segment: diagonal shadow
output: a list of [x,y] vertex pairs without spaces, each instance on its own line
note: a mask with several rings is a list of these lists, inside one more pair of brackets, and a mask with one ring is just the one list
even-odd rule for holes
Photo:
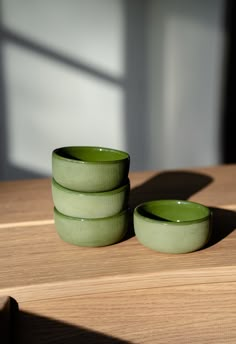
[[[7,124],[6,117],[7,119],[6,95],[4,75],[3,54],[3,47],[5,42],[10,42],[28,51],[36,53],[40,56],[53,60],[77,71],[79,70],[96,78],[124,88],[125,83],[124,79],[109,74],[71,57],[61,52],[34,41],[7,28],[4,28],[1,24],[1,16],[0,18],[0,86],[1,90],[0,99],[0,155],[1,159],[0,170],[0,179],[22,179],[43,177],[44,175],[16,167],[9,163],[7,156],[8,145],[7,141]],[[0,2],[0,15],[1,13],[1,0]]]
[[175,199],[186,200],[194,194],[204,188],[213,181],[213,178],[207,175],[193,172],[179,171],[170,171],[168,172],[163,172],[156,175],[141,185],[131,190],[130,200],[130,204],[132,208],[143,202],[159,199]]
[[113,84],[122,86],[124,82],[123,78],[114,77],[108,73],[102,71],[79,61],[59,51],[51,49],[51,48],[39,43],[34,41],[7,28],[0,27],[0,38],[7,41],[15,44],[15,45],[38,54],[39,55],[53,60],[56,62],[62,63],[68,67],[83,71],[85,73],[87,73],[99,79],[104,80]]
[[11,297],[11,316],[10,329],[11,327],[10,340],[10,344],[37,344],[42,343],[65,344],[96,344],[128,344],[129,342],[101,333],[79,326],[72,325],[67,323],[46,317],[41,316],[31,313],[19,310],[17,302]]
[[211,237],[209,242],[205,248],[210,247],[216,244],[225,238],[230,234],[236,229],[236,212],[229,210],[223,209],[221,208],[211,207],[212,215],[212,229],[213,229]]

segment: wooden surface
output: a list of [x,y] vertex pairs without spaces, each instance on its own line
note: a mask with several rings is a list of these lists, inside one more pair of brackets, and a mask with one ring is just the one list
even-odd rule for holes
[[16,299],[21,309],[19,338],[25,343],[72,343],[76,342],[85,343],[176,343],[236,343],[236,233],[236,165],[180,171],[134,173],[130,175],[132,189],[130,198],[131,208],[145,200],[165,198],[190,199],[212,207],[214,219],[214,233],[211,243],[204,249],[187,255],[170,255],[154,252],[140,245],[132,234],[132,225],[130,225],[130,237],[118,244],[102,248],[81,248],[72,246],[61,241],[55,231],[52,214],[53,206],[51,196],[50,179],[0,183],[0,295],[10,295]]

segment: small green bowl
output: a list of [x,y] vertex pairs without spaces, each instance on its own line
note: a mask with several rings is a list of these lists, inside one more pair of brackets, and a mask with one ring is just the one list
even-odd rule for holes
[[99,192],[111,190],[119,187],[126,182],[127,182],[130,162],[130,158],[128,153],[121,151],[108,148],[79,146],[74,146],[70,147],[63,147],[54,150],[52,154],[52,171],[54,179],[61,185],[72,190],[84,192]]
[[160,252],[171,253],[186,253],[195,251],[205,246],[209,240],[211,233],[211,212],[208,208],[200,204],[188,201],[174,200],[158,200],[144,203],[135,208],[134,215],[134,229],[136,236],[140,243],[147,247]]
[[92,193],[75,191],[65,188],[60,185],[52,178],[52,193],[54,204],[58,211],[63,214],[68,216],[84,218],[100,218],[112,216],[119,213],[127,207],[128,203],[130,188],[129,182],[122,186],[118,188],[111,191]]
[[128,210],[125,210],[120,213],[113,216],[104,218],[96,219],[87,219],[71,217],[62,214],[54,207],[54,214],[55,226],[59,236],[64,241],[71,244],[79,246],[97,247],[110,245],[119,242],[125,235],[127,231],[128,227]]

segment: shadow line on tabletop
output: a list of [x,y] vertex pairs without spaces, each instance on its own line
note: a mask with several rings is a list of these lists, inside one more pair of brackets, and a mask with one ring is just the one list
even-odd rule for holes
[[88,329],[82,326],[73,325],[68,323],[32,313],[19,309],[16,301],[11,298],[11,317],[14,323],[11,322],[10,340],[11,344],[19,343],[26,344],[36,343],[73,344],[77,343],[84,344],[94,343],[99,344],[128,344],[130,342],[90,329]]
[[163,199],[174,199],[185,200],[189,199],[192,195],[198,192],[204,188],[208,185],[213,181],[212,177],[205,174],[193,172],[179,171],[168,171],[159,173],[145,182],[139,186],[132,189],[130,193],[130,205],[132,209],[141,203],[154,200]]
[[231,210],[224,209],[215,207],[210,207],[210,208],[212,212],[212,232],[211,237],[208,243],[203,249],[205,249],[215,245],[216,244],[221,241],[229,235],[235,230],[236,226],[236,212]]

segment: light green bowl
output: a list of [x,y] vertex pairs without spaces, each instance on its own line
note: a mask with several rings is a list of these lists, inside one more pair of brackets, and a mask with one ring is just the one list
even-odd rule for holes
[[113,216],[104,218],[96,219],[87,219],[70,217],[62,214],[54,207],[54,212],[55,226],[58,234],[62,240],[68,243],[80,246],[87,246],[92,247],[105,246],[113,244],[119,242],[125,235],[127,231],[128,227],[128,210],[125,210],[120,213]]
[[54,204],[58,211],[65,215],[74,217],[87,218],[100,218],[112,216],[119,213],[127,207],[129,196],[130,186],[129,182],[122,186],[118,188],[111,191],[92,193],[75,191],[65,188],[60,185],[52,178],[52,193]]
[[54,150],[52,154],[52,171],[54,179],[61,185],[72,190],[84,192],[99,192],[111,190],[119,187],[127,181],[130,162],[129,153],[108,148],[96,147],[90,147],[82,146],[78,147],[74,146],[75,147],[63,147]]
[[140,243],[147,247],[160,252],[171,253],[186,253],[195,251],[205,246],[209,240],[211,232],[211,213],[209,208],[197,203],[187,201],[175,200],[158,200],[144,203],[135,208],[134,215],[134,229],[136,236]]

